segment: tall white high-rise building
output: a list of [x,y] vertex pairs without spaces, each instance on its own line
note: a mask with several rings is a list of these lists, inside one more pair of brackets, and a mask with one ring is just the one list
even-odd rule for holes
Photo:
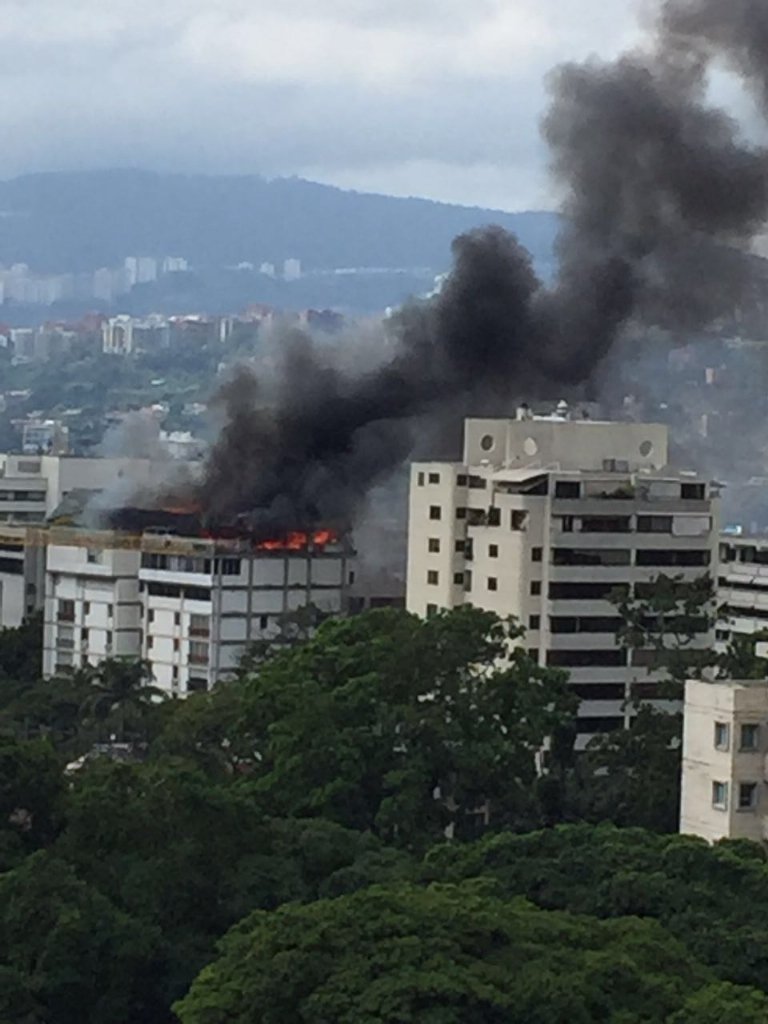
[[[613,599],[618,592],[640,598],[657,575],[680,576],[686,581],[717,570],[717,505],[715,489],[702,478],[667,466],[667,429],[663,425],[570,420],[565,407],[554,416],[534,418],[524,409],[517,419],[466,420],[463,462],[419,463],[412,465],[408,538],[407,608],[422,616],[468,603],[517,619],[525,631],[525,643],[541,664],[565,669],[580,700],[579,740],[627,724],[630,712],[625,700],[633,693],[653,700],[660,677],[654,649],[627,651],[615,637],[621,622]],[[713,632],[703,625],[692,646],[706,648],[714,642]]]

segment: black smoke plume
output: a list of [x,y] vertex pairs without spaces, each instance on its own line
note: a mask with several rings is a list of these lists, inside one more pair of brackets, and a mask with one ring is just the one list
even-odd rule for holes
[[558,245],[559,272],[549,288],[536,278],[530,258],[513,237],[493,226],[455,239],[452,270],[436,298],[406,306],[389,325],[391,357],[375,371],[357,377],[324,365],[306,337],[290,343],[277,393],[264,394],[257,379],[243,369],[220,392],[227,422],[211,454],[197,500],[210,523],[243,520],[256,531],[273,532],[304,528],[320,522],[348,525],[365,493],[409,454],[420,424],[433,415],[498,412],[521,394],[552,397],[586,382],[629,322],[690,330],[732,313],[754,286],[759,263],[748,255],[749,242],[764,224],[768,210],[768,154],[743,138],[738,123],[708,101],[709,74],[715,61],[725,60],[763,100],[768,100],[768,18],[765,0],[671,0],[661,5],[652,44],[612,62],[562,66],[550,75],[551,107],[542,127],[552,153],[552,173],[562,192],[563,227]]

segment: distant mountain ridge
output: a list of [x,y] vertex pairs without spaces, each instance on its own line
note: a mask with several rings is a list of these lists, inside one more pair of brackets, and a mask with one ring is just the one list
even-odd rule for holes
[[37,272],[74,272],[119,265],[126,255],[170,255],[183,257],[200,270],[243,263],[281,262],[291,256],[300,259],[305,270],[347,267],[428,268],[438,271],[449,265],[451,240],[459,233],[483,224],[496,223],[516,233],[542,269],[550,267],[558,220],[555,214],[538,211],[515,213],[446,204],[418,198],[400,198],[344,190],[298,178],[268,179],[258,176],[218,176],[165,174],[135,170],[27,174],[0,183],[0,263],[24,262]]

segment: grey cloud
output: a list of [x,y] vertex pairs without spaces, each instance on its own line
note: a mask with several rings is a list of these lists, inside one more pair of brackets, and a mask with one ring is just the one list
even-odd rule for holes
[[[321,4],[292,0],[280,7],[223,0],[215,7],[192,0],[167,0],[161,6],[144,0],[97,5],[94,0],[73,0],[66,8],[50,0],[34,0],[31,5],[18,4],[0,25],[0,86],[6,99],[0,114],[4,140],[0,171],[4,177],[27,170],[122,165],[193,171],[287,174],[313,170],[321,177],[350,185],[375,179],[385,188],[387,167],[404,191],[439,194],[440,167],[455,201],[465,175],[467,200],[477,202],[471,171],[477,164],[509,170],[508,206],[526,205],[539,188],[543,165],[537,124],[544,105],[542,78],[551,62],[583,54],[585,24],[607,25],[603,0],[516,0],[504,6],[492,0],[468,4],[454,0],[376,0],[367,4],[341,0]],[[269,14],[270,31],[300,40],[310,56],[305,71],[286,58],[281,74],[261,73],[266,56],[254,31],[254,12],[261,8]],[[488,37],[500,11],[507,11],[510,53],[506,62]],[[374,52],[351,54],[343,49],[361,25]],[[229,62],[224,53],[242,23],[249,45]],[[630,0],[612,4],[614,26],[626,26]],[[411,46],[421,66],[403,70],[397,50]],[[324,46],[313,47],[313,28],[325,24]],[[371,77],[365,66],[375,57],[382,69]],[[36,35],[29,8],[46,28]],[[604,36],[593,39],[596,51],[612,42]],[[204,43],[211,16],[210,53]],[[514,19],[519,14],[519,41]]]

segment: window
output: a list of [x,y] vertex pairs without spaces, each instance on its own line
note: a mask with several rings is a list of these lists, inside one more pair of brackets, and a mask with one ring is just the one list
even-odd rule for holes
[[440,553],[440,538],[429,538],[428,543],[428,551],[431,553]]
[[576,720],[576,726],[579,733],[584,734],[602,734],[612,732],[623,728],[624,720],[622,717],[614,716],[612,717],[578,717]]
[[646,516],[640,515],[637,519],[637,532],[642,533],[658,533],[671,534],[673,527],[673,516]]
[[466,474],[458,474],[456,478],[456,485],[459,487],[466,487],[468,482],[468,478]]
[[541,593],[541,581],[532,581],[530,587],[530,592],[531,596],[539,596]]
[[561,528],[562,532],[573,532],[574,528],[574,517],[571,515],[561,516]]
[[97,549],[87,548],[87,562],[91,564],[96,564],[100,563],[102,554],[101,549]]
[[501,525],[501,510],[495,506],[488,509],[487,518],[488,525],[491,526],[496,527]]
[[619,616],[551,616],[550,621],[550,632],[554,634],[597,633],[615,634],[622,627],[623,621]]
[[431,484],[440,484],[440,474],[432,472],[428,476],[428,482]]
[[617,701],[624,701],[626,694],[624,683],[585,683],[583,684],[570,684],[569,689],[582,700],[596,701],[594,700]]
[[757,803],[757,784],[753,782],[739,783],[738,804],[738,810],[751,810],[755,808]]
[[190,677],[187,683],[187,690],[189,693],[204,692],[208,690],[208,684],[206,679]]
[[417,482],[418,486],[424,486],[425,480],[425,476],[424,472],[419,472],[417,475]]
[[208,664],[209,656],[207,643],[199,641],[191,641],[189,645],[189,662],[192,664]]
[[150,609],[147,614],[147,619],[148,623],[153,623],[155,618],[155,614],[154,610]]
[[457,507],[456,512],[456,518],[461,520],[466,519],[467,515],[467,509],[464,507]]
[[173,641],[173,648],[174,652],[178,652],[180,649],[180,641],[177,637]]
[[511,513],[511,529],[514,531],[521,531],[525,530],[528,516],[528,513],[524,511],[519,511],[513,510]]
[[68,622],[74,622],[75,616],[75,604],[74,600],[63,599],[58,601],[58,612],[57,617],[59,621]]
[[106,634],[106,642],[105,647],[107,655],[112,653],[113,636],[112,631],[107,630],[105,636]]
[[542,547],[533,547],[531,554],[533,562],[542,562]]
[[195,636],[208,637],[210,632],[210,625],[208,615],[192,614],[190,620],[189,632],[190,636]]
[[627,652],[623,649],[585,649],[559,650],[547,651],[547,665],[551,667],[625,667],[627,662]]
[[181,625],[181,615],[179,612],[175,612],[174,615],[174,626],[178,626],[177,627]]
[[426,614],[427,618],[430,618],[437,614],[438,609],[436,604],[427,604],[426,609]]
[[631,552],[627,549],[615,549],[611,548],[599,549],[554,548],[552,554],[552,563],[556,566],[628,566],[631,562]]
[[730,730],[726,722],[715,722],[715,751],[727,751],[730,741]]
[[172,665],[172,679],[174,684],[178,683],[179,675],[179,670],[177,665]]
[[710,550],[705,550],[647,549],[649,550],[638,550],[636,554],[636,565],[641,566],[662,567],[660,566],[677,566],[681,567],[694,566],[707,566],[710,562]]
[[453,580],[454,584],[457,585],[463,586],[464,582],[464,572],[458,572],[454,573]]
[[577,481],[565,481],[561,480],[556,482],[555,487],[555,497],[567,499],[580,499],[580,483]]
[[82,644],[87,644],[89,637],[89,630],[86,628],[82,628],[80,636]]
[[609,582],[556,582],[549,585],[549,598],[555,600],[611,600],[612,595],[628,591],[628,585]]
[[147,637],[147,641],[146,643],[147,649],[151,649],[154,643],[154,639],[151,635]]
[[430,506],[429,512],[429,516],[430,520],[437,521],[441,520],[441,506]]
[[269,621],[267,614],[264,614],[259,617],[259,628],[262,630],[267,630]]
[[222,576],[235,576],[240,574],[240,558],[222,558],[220,562],[220,572]]
[[758,749],[759,743],[759,726],[756,724],[742,724],[740,731],[740,749],[746,751],[754,751]]
[[89,614],[91,610],[91,606],[90,601],[84,601],[83,608],[84,615],[88,615]]
[[469,487],[477,489],[486,489],[487,485],[487,481],[483,478],[479,476],[475,475],[469,475]]
[[581,532],[586,533],[627,533],[631,532],[631,518],[628,516],[584,516],[581,520]]
[[466,542],[463,540],[455,540],[455,553],[464,553],[466,548]]
[[681,498],[684,500],[705,500],[705,484],[701,483],[683,483],[681,486]]
[[492,543],[489,547],[489,557],[494,558],[498,558],[498,545]]
[[529,618],[529,630],[536,630],[540,629],[540,615],[531,615]]
[[488,589],[490,591],[497,591],[498,587],[498,581],[496,577],[489,577],[487,581]]
[[427,583],[430,585],[437,585],[439,581],[439,575],[438,571],[432,570],[427,571]]
[[351,570],[348,575],[348,581],[349,585],[353,585],[355,581],[355,574],[354,570]]
[[110,618],[113,616],[113,604],[109,603],[108,605],[107,603],[107,617]]
[[719,809],[726,809],[728,797],[728,784],[720,781],[713,781],[712,786],[712,802],[713,806]]

